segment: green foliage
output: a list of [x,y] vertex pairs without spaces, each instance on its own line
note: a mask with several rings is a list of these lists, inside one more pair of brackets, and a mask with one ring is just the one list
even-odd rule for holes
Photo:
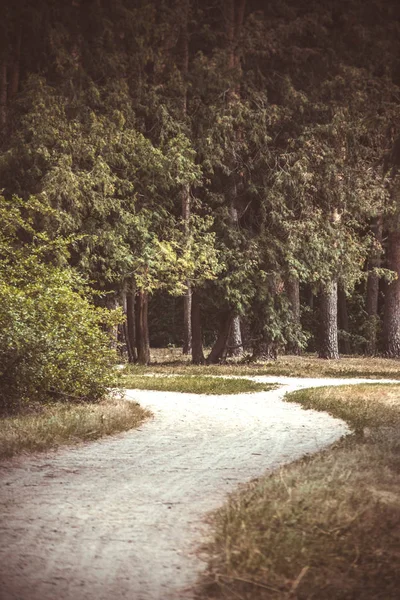
[[98,399],[105,395],[110,381],[110,371],[115,359],[107,330],[118,322],[121,315],[94,307],[88,286],[80,276],[69,267],[61,265],[66,262],[66,241],[61,239],[49,241],[45,234],[36,234],[33,227],[34,219],[52,212],[49,206],[32,198],[24,203],[16,197],[9,201],[0,196],[0,217],[4,225],[0,238],[0,379],[1,383],[0,406],[9,408],[18,403],[36,399],[41,400],[51,395],[60,398]]
[[[388,154],[397,135],[400,112],[399,93],[399,24],[395,0],[379,5],[374,1],[325,2],[247,0],[242,31],[237,24],[231,41],[225,2],[180,0],[97,1],[62,3],[40,0],[39,8],[7,0],[1,28],[0,60],[4,59],[9,80],[5,128],[0,140],[0,175],[5,198],[16,194],[26,201],[32,194],[55,210],[41,213],[34,226],[53,245],[61,234],[70,238],[70,261],[96,288],[118,296],[128,281],[149,294],[185,295],[188,281],[204,301],[202,310],[218,330],[217,316],[230,311],[245,317],[257,336],[263,335],[281,347],[293,344],[304,347],[308,336],[294,319],[285,283],[292,276],[316,292],[336,279],[349,295],[365,276],[366,262],[371,252],[370,220],[382,214],[386,225],[397,226],[398,206],[393,194],[393,152]],[[22,75],[19,94],[11,94],[13,76]],[[189,199],[191,217],[182,219],[182,199]],[[14,69],[18,54],[17,41],[24,32],[18,72]],[[382,161],[387,154],[388,172],[383,176]]]

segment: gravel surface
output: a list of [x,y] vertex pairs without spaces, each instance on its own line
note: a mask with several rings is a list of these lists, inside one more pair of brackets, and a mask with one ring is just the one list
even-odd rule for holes
[[17,458],[0,464],[0,596],[1,600],[188,600],[193,598],[193,587],[204,566],[197,550],[208,532],[203,520],[206,513],[222,504],[227,493],[233,491],[238,485],[279,466],[327,446],[348,432],[346,424],[323,413],[303,410],[300,406],[282,401],[285,392],[304,387],[358,383],[364,380],[310,380],[275,377],[256,377],[257,381],[272,381],[284,384],[282,388],[268,392],[225,396],[209,396],[148,391],[128,390],[126,394],[154,412],[154,418],[135,430],[95,442],[34,456]]

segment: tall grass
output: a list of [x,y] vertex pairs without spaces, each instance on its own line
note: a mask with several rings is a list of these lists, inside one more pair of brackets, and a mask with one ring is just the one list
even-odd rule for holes
[[150,416],[149,412],[143,409],[136,403],[126,401],[121,399],[111,398],[98,403],[88,403],[76,404],[59,402],[35,407],[31,412],[2,418],[0,422],[0,458],[8,458],[24,452],[44,451],[62,445],[92,440],[118,432],[125,431],[138,426],[144,419]]
[[211,517],[215,528],[214,539],[208,547],[209,562],[208,577],[203,591],[206,597],[253,600],[263,599],[370,600],[396,600],[400,586],[399,552],[400,546],[400,386],[375,386],[365,386],[304,390],[289,395],[287,399],[343,417],[363,435],[351,436],[319,455],[302,460],[256,481],[230,497],[229,502]]

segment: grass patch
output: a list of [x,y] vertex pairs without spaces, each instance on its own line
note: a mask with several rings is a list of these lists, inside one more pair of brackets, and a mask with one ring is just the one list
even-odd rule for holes
[[227,504],[213,515],[212,520],[215,527],[215,538],[207,549],[209,556],[208,577],[203,591],[205,596],[214,598],[323,600],[396,600],[400,584],[400,571],[398,567],[400,556],[400,385],[363,385],[305,390],[288,395],[287,400],[300,402],[307,407],[327,411],[343,418],[365,435],[350,436],[321,454],[299,461],[253,483],[231,496]]
[[362,357],[344,357],[338,360],[326,360],[320,359],[313,355],[295,356],[280,356],[277,360],[260,363],[240,363],[234,362],[224,365],[217,365],[199,366],[191,365],[188,358],[183,356],[179,349],[153,349],[152,354],[152,363],[149,367],[133,366],[128,366],[127,370],[135,374],[156,373],[162,374],[221,375],[252,376],[259,375],[267,375],[305,377],[338,377],[349,378],[354,377],[400,379],[400,360],[391,359]]
[[23,452],[43,451],[62,445],[92,440],[136,427],[146,418],[150,416],[149,412],[143,409],[136,403],[114,398],[110,398],[98,403],[84,403],[80,404],[62,403],[55,403],[34,407],[29,413],[0,418],[0,458],[8,458]]
[[255,382],[250,380],[237,378],[233,379],[197,375],[161,376],[154,376],[138,375],[126,373],[121,373],[118,380],[118,385],[127,389],[137,389],[191,393],[217,395],[237,394],[254,392],[267,391],[273,389],[275,385]]
[[352,385],[346,386],[317,388],[305,390],[299,390],[285,396],[285,401],[301,403],[304,408],[324,411],[347,422],[358,433],[363,433],[365,429],[374,429],[394,427],[400,429],[400,384],[363,384],[356,386]]

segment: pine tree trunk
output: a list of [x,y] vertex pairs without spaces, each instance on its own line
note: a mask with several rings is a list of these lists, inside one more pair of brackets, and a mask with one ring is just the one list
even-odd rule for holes
[[136,296],[136,304],[135,308],[136,316],[136,336],[138,363],[142,365],[147,365],[150,361],[149,332],[148,329],[148,296],[147,292],[140,291]]
[[0,126],[1,130],[0,133],[4,136],[4,131],[7,121],[7,64],[5,58],[0,65]]
[[201,308],[198,293],[193,290],[192,299],[191,324],[192,334],[192,360],[193,364],[204,364],[205,360],[203,352],[202,338],[201,315]]
[[[183,343],[183,354],[187,355],[191,353],[192,343],[192,327],[191,322],[192,300],[191,282],[186,280],[186,291],[183,300],[183,324],[184,328],[183,335],[184,338]],[[182,193],[182,216],[184,224],[185,237],[188,238],[190,233],[190,193],[189,186],[184,186]]]
[[16,38],[13,56],[11,68],[10,82],[9,91],[9,98],[11,99],[18,93],[20,77],[20,62],[21,48],[22,34],[21,27],[19,26]]
[[183,354],[186,355],[190,354],[192,349],[192,315],[191,317],[192,309],[192,296],[191,285],[189,281],[187,281],[186,288],[186,292],[184,298],[183,297],[184,303],[184,333]]
[[228,356],[241,356],[243,353],[243,346],[241,328],[241,322],[240,318],[237,314],[233,319],[230,333],[228,343]]
[[[292,316],[294,324],[299,330],[301,326],[300,319],[300,286],[298,278],[293,276],[289,276],[286,285],[287,289],[287,293],[291,307]],[[301,349],[299,345],[295,343],[291,343],[293,344],[289,344],[288,349],[289,353],[296,355],[301,355]]]
[[383,328],[384,340],[384,351],[387,356],[393,358],[400,358],[400,232],[396,231],[392,231],[388,233],[387,267],[397,274],[397,279],[393,281],[388,285],[385,299],[384,312],[384,324]]
[[310,285],[308,285],[307,288],[307,301],[306,299],[307,304],[311,311],[315,310],[314,309],[314,294],[313,287]]
[[[189,40],[188,29],[189,11],[190,9],[188,0],[185,0],[182,7],[183,13],[183,23],[181,33],[181,70],[184,83],[184,91],[182,99],[182,114],[184,119],[186,119],[187,113],[187,81],[189,66]],[[192,320],[191,316],[192,306],[192,294],[190,281],[186,281],[186,292],[183,298],[184,309],[183,322],[183,354],[187,355],[191,353],[192,345]],[[182,193],[182,217],[184,224],[185,235],[188,239],[190,232],[190,216],[191,212],[190,191],[190,187],[187,183],[183,188]]]
[[[225,10],[226,31],[226,35],[228,55],[228,69],[240,68],[240,58],[236,50],[243,26],[244,14],[246,4],[246,0],[225,0],[224,6]],[[227,350],[230,356],[239,356],[243,354],[243,347],[240,318],[239,315],[235,315],[232,319],[227,345]],[[235,180],[235,175],[232,175],[232,183],[230,191],[229,206],[230,217],[232,228],[239,229],[239,222],[237,206],[238,198],[238,191],[243,185],[243,175],[239,174],[239,184]],[[230,88],[228,95],[228,101],[231,103],[239,100],[240,94],[240,86]],[[237,138],[240,139],[241,135],[241,131],[237,131]],[[237,165],[233,164],[232,171],[237,170]]]
[[347,305],[347,299],[346,294],[342,286],[339,286],[338,291],[338,311],[339,329],[344,332],[344,336],[340,343],[341,348],[341,352],[347,355],[351,353],[350,342],[348,335],[349,333],[349,323]]
[[325,287],[321,295],[320,314],[320,340],[319,357],[326,359],[339,359],[337,328],[337,315],[338,301],[337,282],[333,281]]
[[[108,328],[110,339],[110,345],[112,349],[116,351],[118,350],[119,334],[119,329],[118,325],[113,325]],[[114,295],[108,294],[105,301],[106,307],[110,310],[116,310],[119,305],[118,299]]]
[[228,311],[224,316],[221,322],[221,327],[219,335],[207,359],[207,364],[216,364],[222,361],[226,358],[228,341],[229,337],[234,316],[232,311]]
[[381,246],[383,234],[383,221],[381,216],[376,218],[375,222],[372,228],[377,244],[378,248],[374,251],[369,260],[369,265],[370,271],[367,282],[366,306],[366,310],[368,317],[368,332],[367,353],[370,355],[375,355],[377,350],[377,331],[379,322],[378,311],[379,288],[380,280],[379,276],[371,270],[381,266]]
[[129,363],[133,363],[137,362],[136,337],[135,310],[135,300],[136,292],[132,281],[126,292],[126,339]]

